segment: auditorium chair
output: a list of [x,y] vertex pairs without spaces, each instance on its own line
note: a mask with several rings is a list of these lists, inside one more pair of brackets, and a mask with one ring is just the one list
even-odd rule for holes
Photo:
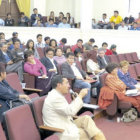
[[135,64],[137,62],[134,62],[132,58],[131,53],[126,53],[124,54],[127,61],[131,64]]
[[140,63],[138,63],[133,66],[135,66],[135,70],[137,75],[137,78],[140,78]]
[[[114,99],[111,104],[107,107],[106,112],[108,116],[112,118],[114,116],[115,116],[118,110],[119,109],[123,110],[127,110],[131,108],[132,104],[129,102],[123,101],[119,101],[116,95],[115,94]],[[100,76],[100,81],[103,87],[104,85],[105,87],[105,79],[107,75],[107,73],[103,74]]]
[[115,63],[119,64],[119,61],[117,55],[110,55],[108,56],[111,63]]
[[43,91],[39,89],[27,88],[25,88],[23,89],[20,83],[19,78],[17,74],[18,73],[9,73],[8,75],[7,73],[6,80],[13,89],[16,89],[19,93],[26,94],[24,93],[29,94],[30,94],[29,97],[32,98],[38,97],[38,94],[36,93]]
[[[26,105],[19,106],[5,112],[4,113],[4,125],[8,139],[9,140],[42,140],[41,137],[40,133],[36,126],[31,110],[29,105],[28,104],[24,104]],[[51,129],[53,131],[58,130],[60,130],[56,132],[62,132],[65,130],[61,129],[57,129],[52,127],[45,127],[45,126],[41,129],[48,131]],[[43,140],[55,140],[52,137],[48,137],[48,139],[46,138]],[[58,137],[56,140],[59,140]],[[56,138],[55,136],[54,138]]]
[[39,47],[37,47],[37,49],[40,59],[44,57],[45,55],[44,56],[44,52],[43,48]]
[[24,81],[26,84],[26,88],[35,88],[35,76],[28,73],[23,73],[23,77]]
[[126,60],[125,55],[123,54],[119,54],[117,55],[119,62],[120,62],[124,60]]
[[3,129],[1,123],[0,124],[0,140],[6,140],[6,137]]
[[140,61],[138,57],[136,52],[131,52],[133,53],[130,53],[134,62],[139,63],[140,63]]

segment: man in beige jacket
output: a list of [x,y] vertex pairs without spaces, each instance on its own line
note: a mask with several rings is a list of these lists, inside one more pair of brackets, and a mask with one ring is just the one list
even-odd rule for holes
[[88,89],[82,89],[77,97],[69,104],[68,103],[64,96],[64,95],[68,93],[69,91],[70,86],[68,80],[60,75],[57,75],[53,77],[52,82],[52,91],[50,92],[49,93],[44,102],[42,113],[43,113],[43,117],[44,125],[50,126],[53,127],[60,128],[66,130],[62,133],[55,133],[59,136],[60,140],[105,140],[105,138],[102,132],[96,126],[94,122],[89,115],[88,117],[87,115],[78,117],[79,118],[75,120],[74,121],[72,117],[82,108],[83,104],[82,98],[88,93]]

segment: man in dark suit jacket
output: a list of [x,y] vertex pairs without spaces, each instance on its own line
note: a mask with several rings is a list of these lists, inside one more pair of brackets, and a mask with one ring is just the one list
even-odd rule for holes
[[103,48],[99,48],[101,49],[98,49],[98,54],[97,58],[98,64],[100,68],[100,69],[104,69],[109,63],[109,59],[108,56],[105,55],[105,50]]
[[[84,97],[83,101],[86,103],[90,103],[91,96],[90,91],[91,93],[91,85],[88,81],[92,80],[89,76],[74,63],[74,54],[70,52],[70,54],[69,52],[66,56],[67,58],[67,62],[63,63],[61,67],[62,73],[62,75],[66,78],[68,78],[74,80],[73,87],[78,88],[88,88],[89,90],[88,89],[88,94]],[[98,84],[97,85],[95,81],[95,86],[99,85]]]
[[46,71],[49,72],[53,72],[57,73],[57,63],[53,58],[54,54],[54,50],[50,48],[48,48],[45,53],[47,55],[41,59],[42,64],[46,67]]

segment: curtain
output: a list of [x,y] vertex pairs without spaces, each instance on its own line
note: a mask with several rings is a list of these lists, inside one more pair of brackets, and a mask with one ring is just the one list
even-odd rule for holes
[[[24,12],[26,16],[28,16],[29,18],[30,14],[30,0],[16,0],[18,7],[20,12]],[[0,1],[1,1],[2,0],[0,0]]]
[[2,1],[3,0],[0,0],[0,6]]

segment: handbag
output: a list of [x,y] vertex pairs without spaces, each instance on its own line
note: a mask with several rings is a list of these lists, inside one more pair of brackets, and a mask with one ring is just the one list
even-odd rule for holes
[[30,103],[30,101],[28,101],[25,99],[13,99],[15,100],[10,100],[8,104],[10,108],[11,109],[15,107],[19,106]]

